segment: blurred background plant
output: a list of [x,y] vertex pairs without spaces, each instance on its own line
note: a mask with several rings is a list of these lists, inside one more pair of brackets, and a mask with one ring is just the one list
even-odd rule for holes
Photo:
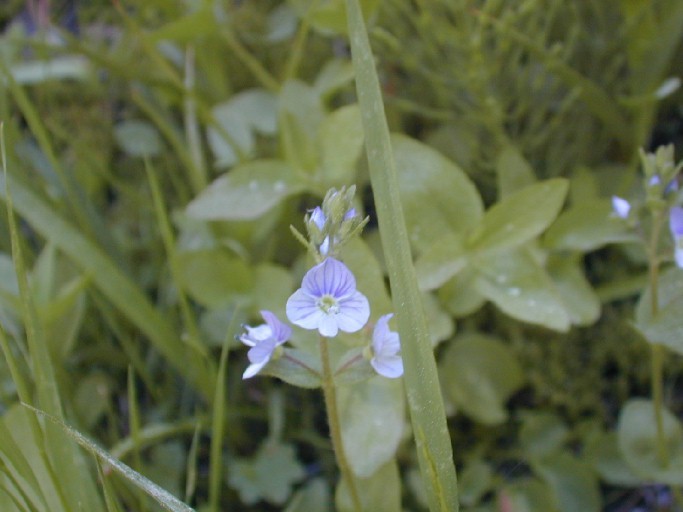
[[[303,216],[330,188],[357,184],[358,211],[372,217],[363,240],[348,246],[343,256],[378,312],[391,309],[363,149],[361,113],[355,102],[343,0],[187,0],[105,1],[31,0],[0,4],[0,111],[7,151],[7,174],[0,195],[13,201],[16,223],[4,211],[0,223],[0,335],[4,357],[0,359],[0,509],[5,510],[95,510],[156,510],[150,482],[119,476],[66,441],[68,435],[19,406],[19,398],[68,423],[137,471],[199,510],[328,511],[335,501],[336,470],[318,395],[264,378],[240,381],[247,360],[233,336],[263,308],[279,313],[306,269],[305,253],[290,234],[290,224],[303,231]],[[401,197],[438,363],[465,510],[506,512],[680,510],[681,467],[668,468],[666,476],[639,473],[618,435],[620,412],[629,399],[650,397],[649,349],[630,321],[647,282],[647,256],[626,224],[611,215],[610,196],[636,197],[642,184],[638,149],[672,143],[679,161],[683,150],[682,70],[683,3],[675,0],[529,1],[525,2],[370,0],[362,2],[381,77],[398,169]],[[393,452],[376,450],[378,434],[353,411],[373,409],[376,398],[355,396],[346,424],[361,441],[357,446],[373,510],[425,509],[410,432],[397,420],[389,430],[402,440]],[[664,359],[667,442],[672,454],[682,449],[679,355]],[[629,438],[654,447],[647,424]],[[168,497],[164,506],[183,511]],[[677,283],[676,268],[666,278]]]

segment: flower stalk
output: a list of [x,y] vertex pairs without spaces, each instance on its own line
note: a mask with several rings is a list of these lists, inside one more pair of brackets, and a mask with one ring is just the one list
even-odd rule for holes
[[320,335],[320,340],[319,345],[323,371],[322,385],[326,409],[331,440],[337,463],[343,479],[346,483],[354,507],[357,512],[362,512],[362,506],[356,485],[354,476],[345,454],[341,433],[341,424],[340,422],[334,381],[330,363],[328,346],[326,337]]
[[[656,429],[656,446],[658,462],[664,467],[668,467],[669,462],[663,424],[663,369],[664,347],[657,343],[650,343],[651,351],[651,391],[654,404],[654,410]],[[659,239],[664,218],[664,211],[653,212],[653,223],[648,252],[648,276],[651,293],[651,314],[654,319],[659,311],[658,287],[659,275],[659,258],[658,253]]]

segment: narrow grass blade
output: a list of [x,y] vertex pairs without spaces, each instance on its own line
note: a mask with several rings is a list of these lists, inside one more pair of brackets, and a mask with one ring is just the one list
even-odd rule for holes
[[193,509],[159,486],[113,457],[93,442],[88,439],[79,432],[66,424],[57,418],[27,404],[22,404],[27,408],[37,414],[45,418],[62,429],[67,435],[92,454],[105,462],[126,479],[134,485],[142,490],[150,496],[166,510],[173,512],[194,512]]
[[225,407],[226,372],[229,350],[229,340],[235,333],[235,323],[239,312],[235,310],[228,328],[221,352],[218,374],[216,381],[213,404],[211,435],[212,433],[210,453],[209,512],[219,512],[220,492],[222,477],[222,467],[223,461],[222,454],[224,431],[224,426],[226,414]]
[[167,255],[170,267],[171,275],[177,288],[178,298],[183,319],[184,324],[189,333],[189,341],[197,351],[204,356],[208,355],[207,350],[200,340],[199,330],[186,295],[181,286],[180,272],[175,253],[175,243],[171,224],[167,214],[162,194],[155,171],[150,161],[146,157],[145,164],[153,200],[157,221]]
[[479,12],[482,21],[490,24],[503,35],[521,45],[535,57],[549,70],[554,73],[569,86],[577,89],[582,100],[594,115],[601,120],[605,128],[615,140],[617,140],[626,154],[630,155],[634,147],[634,132],[627,128],[631,125],[619,106],[608,93],[597,84],[568,65],[559,58],[540,47],[528,36],[484,13]]
[[[135,384],[135,379],[133,369],[129,365],[127,377],[127,392],[129,416],[129,427],[131,438],[133,442],[133,460],[134,470],[138,471],[142,471],[142,460],[140,452],[140,435],[141,425],[139,409]],[[141,512],[146,512],[148,509],[148,504],[145,496],[140,496],[138,505]]]
[[384,254],[389,275],[402,346],[405,373],[404,379],[421,472],[431,512],[457,512],[459,507],[456,476],[451,445],[431,341],[411,256],[405,221],[400,201],[396,169],[374,61],[358,0],[346,0],[350,38],[358,98],[361,109],[369,167]]
[[134,324],[148,337],[153,345],[175,366],[178,371],[206,397],[212,396],[215,379],[215,368],[209,360],[203,358],[191,347],[181,341],[175,330],[152,305],[140,288],[123,273],[104,251],[82,235],[43,200],[10,174],[7,178],[0,176],[0,199],[7,201],[5,183],[9,185],[15,200],[14,205],[17,211],[34,229],[51,242],[85,272],[100,291]]
[[[7,181],[7,165],[3,127],[0,123],[0,152],[4,182],[4,190],[10,235],[12,253],[19,289],[22,317],[31,359],[34,381],[39,404],[59,419],[63,419],[63,411],[55,371],[29,286],[27,272],[21,248],[16,220],[14,215],[13,200]],[[75,451],[75,447],[68,443],[56,442],[57,433],[54,428],[45,427],[44,432],[45,451],[47,466],[54,470],[51,473],[66,509],[78,503],[91,507],[99,506],[99,497],[96,493],[96,489],[83,461]],[[32,427],[36,442],[42,442],[37,432],[38,427]]]

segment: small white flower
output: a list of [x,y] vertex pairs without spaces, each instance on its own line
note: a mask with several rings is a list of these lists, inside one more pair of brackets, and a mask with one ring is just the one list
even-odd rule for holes
[[251,347],[247,354],[250,364],[243,374],[243,379],[251,378],[255,375],[270,361],[276,348],[286,342],[291,335],[291,328],[279,320],[275,314],[264,309],[261,314],[266,323],[255,327],[245,326],[247,331],[238,338],[246,345]]
[[374,328],[371,347],[372,351],[372,355],[370,363],[378,374],[388,378],[399,378],[403,373],[403,366],[402,357],[397,354],[401,351],[399,333],[389,330],[388,323],[394,314],[387,314],[379,318]]

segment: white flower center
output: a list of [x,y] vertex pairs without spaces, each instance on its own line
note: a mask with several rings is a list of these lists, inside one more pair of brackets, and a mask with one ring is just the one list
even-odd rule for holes
[[317,306],[325,313],[329,315],[335,315],[339,313],[339,306],[336,298],[331,295],[326,294],[317,301]]

